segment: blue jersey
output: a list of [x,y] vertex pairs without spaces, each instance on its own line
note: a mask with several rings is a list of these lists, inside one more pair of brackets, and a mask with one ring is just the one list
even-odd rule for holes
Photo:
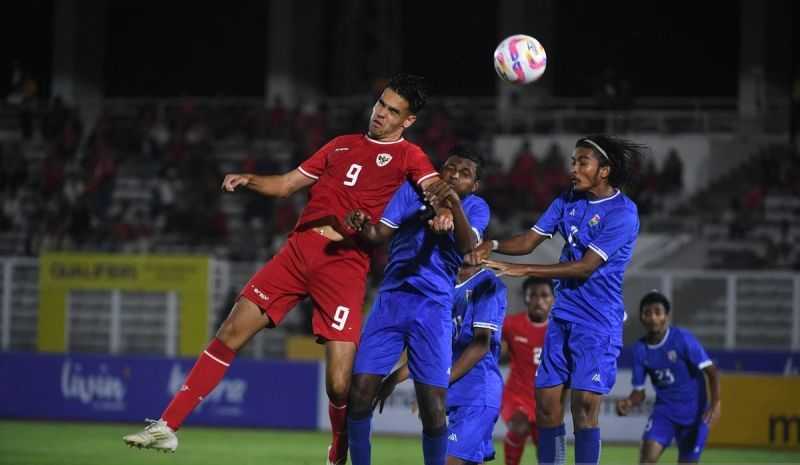
[[634,389],[644,390],[645,374],[649,376],[656,392],[656,401],[653,414],[659,413],[677,423],[686,425],[700,420],[706,407],[706,391],[705,378],[702,371],[705,367],[710,366],[712,362],[701,345],[689,331],[675,327],[669,327],[663,340],[655,345],[649,345],[643,338],[636,342],[633,348],[633,368],[632,383]]
[[624,271],[631,259],[639,229],[638,211],[635,203],[619,191],[607,198],[592,201],[583,193],[570,190],[554,200],[532,229],[538,234],[550,237],[558,231],[566,241],[560,257],[560,262],[580,261],[589,248],[605,260],[586,280],[570,279],[556,279],[556,297],[551,314],[555,318],[582,324],[611,335],[621,337],[624,309],[622,288]]
[[501,280],[497,278],[491,270],[483,269],[456,287],[453,309],[454,330],[453,335],[453,364],[457,360],[473,339],[473,328],[487,328],[492,330],[490,349],[482,359],[461,378],[449,387],[447,398],[447,406],[486,406],[499,408],[501,402],[503,382],[499,367],[501,344],[502,326],[507,304],[506,287]]
[[[387,226],[398,230],[390,243],[389,261],[385,269],[385,275],[379,290],[384,291],[398,288],[405,284],[409,284],[425,295],[449,308],[452,304],[452,295],[457,271],[463,261],[463,256],[458,250],[453,233],[445,234],[436,234],[429,230],[427,223],[426,207],[419,193],[411,183],[406,182],[397,191],[387,206],[380,221]],[[490,212],[487,202],[475,195],[469,195],[461,200],[462,207],[479,242],[489,222]]]

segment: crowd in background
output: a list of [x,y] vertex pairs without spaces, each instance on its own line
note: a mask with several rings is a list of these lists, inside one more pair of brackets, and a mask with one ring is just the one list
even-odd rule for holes
[[[363,130],[367,120],[370,102],[368,97],[343,109],[307,101],[290,109],[278,97],[267,106],[241,102],[197,103],[189,99],[175,103],[143,102],[102,108],[95,120],[84,125],[80,112],[57,97],[31,111],[20,106],[6,106],[3,112],[21,117],[0,143],[0,190],[3,204],[0,213],[0,232],[18,239],[5,241],[3,253],[32,255],[49,250],[81,250],[143,252],[205,252],[236,260],[260,260],[269,257],[291,229],[305,201],[303,193],[288,199],[269,199],[247,192],[225,196],[219,189],[225,172],[281,173],[292,169],[334,135]],[[521,144],[507,169],[491,153],[492,126],[476,122],[476,116],[467,111],[455,115],[443,106],[431,105],[410,132],[409,138],[423,147],[437,162],[457,141],[476,144],[488,160],[482,181],[482,195],[490,199],[494,214],[493,229],[528,227],[552,199],[568,185],[568,156],[555,144],[542,154],[535,154],[528,143]],[[652,158],[644,162],[638,182],[627,188],[645,218],[675,206],[665,206],[664,199],[682,191],[683,165],[673,149],[659,167]],[[726,219],[731,225],[731,238],[746,237],[736,228],[749,223],[741,218],[757,211],[758,198],[780,186],[797,188],[787,173],[797,172],[796,158],[788,157],[789,166],[766,166],[772,173],[764,172],[741,198]]]

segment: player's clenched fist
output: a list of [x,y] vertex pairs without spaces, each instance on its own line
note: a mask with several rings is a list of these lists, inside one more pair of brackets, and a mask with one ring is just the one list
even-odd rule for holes
[[440,208],[435,217],[428,221],[429,227],[435,232],[440,234],[449,232],[454,229],[453,216],[452,211],[447,208]]
[[452,206],[452,202],[459,202],[460,200],[458,195],[450,184],[442,180],[437,180],[425,189],[424,194],[423,192],[426,201],[436,208],[439,208],[440,206],[449,208]]
[[350,228],[356,231],[361,231],[366,223],[371,220],[370,216],[364,212],[360,210],[355,210],[347,213],[345,217],[345,224]]
[[229,192],[233,192],[238,186],[246,186],[249,182],[251,178],[251,175],[245,174],[229,174],[225,176],[222,185],[222,189]]

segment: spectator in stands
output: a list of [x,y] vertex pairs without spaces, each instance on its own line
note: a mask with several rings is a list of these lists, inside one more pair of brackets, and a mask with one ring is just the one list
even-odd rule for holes
[[536,205],[536,200],[543,194],[539,180],[540,175],[538,166],[538,162],[531,148],[529,141],[524,140],[515,156],[508,176],[508,180],[513,194],[519,203],[518,205],[526,210],[528,210]]
[[677,194],[681,192],[683,188],[683,163],[675,148],[671,148],[669,151],[663,166],[660,178],[662,181],[662,192],[669,194]]
[[457,144],[454,131],[451,126],[450,117],[445,108],[438,106],[431,110],[430,117],[430,122],[428,126],[424,131],[421,138],[420,143],[427,151],[431,155],[436,157],[435,164],[440,164],[444,162],[449,149]]
[[645,164],[640,181],[632,186],[629,193],[636,203],[638,207],[640,216],[647,216],[652,212],[657,210],[659,206],[658,202],[660,178],[656,166],[655,161],[649,157]]
[[539,181],[544,185],[543,193],[540,198],[540,202],[538,210],[543,210],[545,206],[549,204],[568,184],[567,166],[560,147],[557,143],[553,143],[550,147],[546,156],[542,164],[543,175]]
[[41,177],[41,192],[47,197],[61,193],[65,175],[65,169],[64,162],[60,156],[52,150],[42,162]]
[[272,137],[284,139],[288,136],[289,124],[289,113],[280,95],[276,95],[274,98],[269,110],[269,130],[268,134]]
[[722,222],[728,226],[728,239],[731,240],[743,239],[749,229],[746,217],[742,209],[740,200],[734,197],[730,199],[729,205],[723,213],[722,216]]
[[86,191],[89,195],[92,206],[93,213],[101,219],[105,219],[112,202],[112,198],[117,171],[117,165],[115,157],[110,148],[101,142],[98,142],[93,158],[89,162],[88,168],[89,176]]

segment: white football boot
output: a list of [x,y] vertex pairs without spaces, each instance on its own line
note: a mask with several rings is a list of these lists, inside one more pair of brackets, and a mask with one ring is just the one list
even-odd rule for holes
[[155,420],[147,419],[148,425],[140,432],[124,436],[122,440],[130,447],[152,449],[165,452],[175,452],[178,445],[178,439],[174,431],[168,426],[164,420]]

